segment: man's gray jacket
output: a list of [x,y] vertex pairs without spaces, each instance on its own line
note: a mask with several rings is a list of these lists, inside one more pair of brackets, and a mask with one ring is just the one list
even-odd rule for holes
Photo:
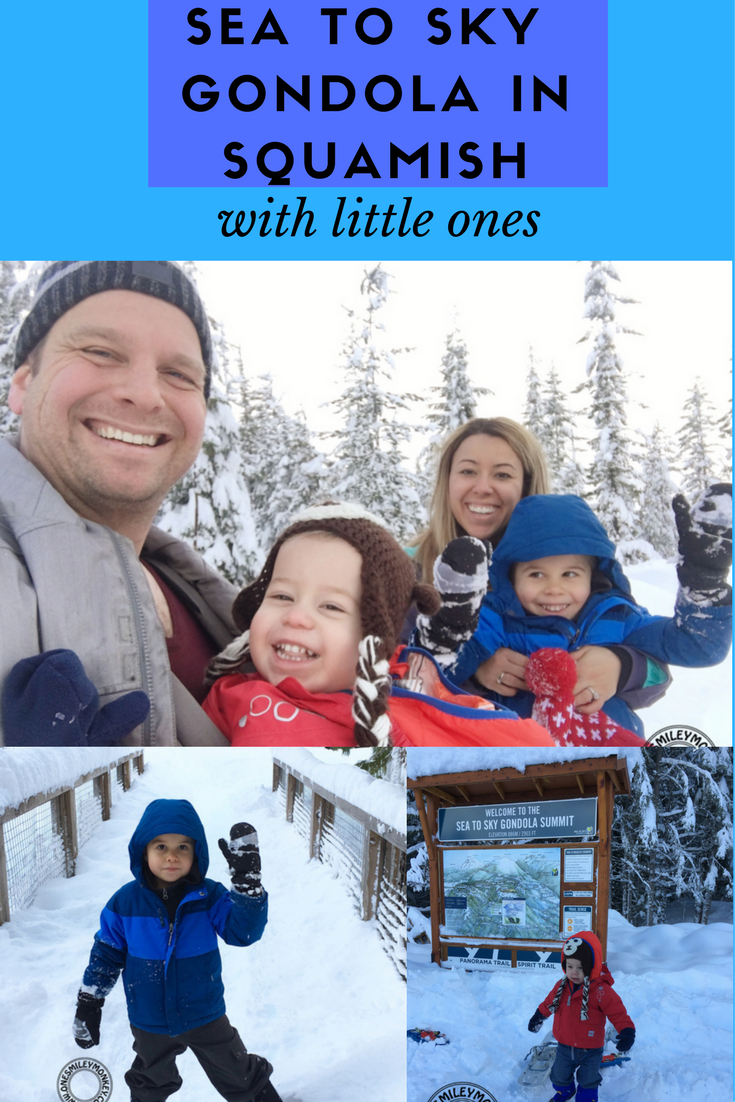
[[[177,741],[200,742],[196,728],[211,732],[209,721],[193,703],[175,714],[174,697],[188,696],[171,673],[164,634],[144,572],[131,541],[106,527],[80,518],[38,470],[20,454],[16,437],[0,439],[0,685],[16,661],[53,648],[69,648],[76,652],[104,703],[130,690],[143,689],[152,701],[148,720],[124,741],[130,745],[175,745]],[[156,565],[218,644],[224,647],[237,633],[230,611],[237,589],[214,572],[191,547],[158,529],[152,527],[141,557]]]

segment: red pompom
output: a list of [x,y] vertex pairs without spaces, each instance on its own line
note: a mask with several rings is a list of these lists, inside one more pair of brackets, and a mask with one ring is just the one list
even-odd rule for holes
[[525,670],[525,679],[531,691],[537,696],[561,696],[572,699],[577,677],[576,663],[568,651],[557,648],[543,648],[531,655]]
[[558,648],[543,648],[533,653],[528,660],[525,672],[526,683],[535,696],[532,718],[547,729],[558,745],[630,745],[641,746],[643,741],[638,736],[617,724],[601,711],[588,715],[582,715],[574,708],[574,690],[577,680],[577,670],[575,661],[570,653]]

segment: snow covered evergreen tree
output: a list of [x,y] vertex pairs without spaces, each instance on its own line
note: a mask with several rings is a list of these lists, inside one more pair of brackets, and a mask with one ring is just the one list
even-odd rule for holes
[[[227,342],[222,325],[210,316],[216,359],[214,367],[202,448],[193,467],[172,489],[163,503],[157,519],[159,526],[191,544],[210,565],[235,584],[244,585],[257,574],[261,557],[247,488],[241,472],[238,425],[230,405],[241,383],[242,365],[239,350]],[[191,263],[186,270],[190,278],[195,278],[196,270]]]
[[441,363],[441,385],[429,388],[435,399],[428,402],[428,413],[421,431],[429,434],[429,441],[420,453],[417,465],[420,498],[427,507],[433,488],[435,474],[434,465],[444,439],[459,426],[476,416],[478,397],[493,394],[489,388],[473,385],[468,373],[468,350],[460,330],[455,312],[450,330],[446,337],[445,348]]
[[[728,400],[728,405],[726,411],[717,421],[717,428],[724,450],[724,460],[721,466],[721,471],[720,478],[724,481],[732,481],[732,392]],[[732,369],[730,373],[732,377]]]
[[[533,347],[529,345],[526,380],[526,396],[523,413],[523,423],[543,444],[546,428],[546,402],[542,393],[542,384],[537,369],[538,362],[534,354]],[[550,458],[547,450],[547,460]]]
[[649,542],[656,553],[665,559],[672,559],[676,555],[678,539],[671,502],[677,488],[670,478],[667,454],[669,450],[665,436],[657,422],[652,434],[646,438],[642,472],[643,490],[641,501],[641,537]]
[[633,798],[617,798],[613,831],[612,905],[635,925],[652,925],[664,920],[668,903],[681,897],[693,904],[695,921],[707,923],[713,899],[732,900],[732,858],[733,854],[732,799],[733,762],[731,748],[696,749],[651,747],[643,749],[632,774]]
[[684,404],[683,423],[679,431],[679,463],[682,474],[682,490],[692,503],[705,488],[715,480],[711,440],[714,435],[713,407],[698,377],[694,383]]
[[595,429],[592,445],[594,456],[589,476],[591,504],[618,549],[618,554],[623,562],[635,561],[640,557],[634,544],[639,532],[638,509],[641,486],[633,465],[635,451],[626,418],[627,386],[623,364],[616,346],[616,335],[636,332],[616,322],[617,306],[635,302],[619,294],[610,285],[620,279],[611,262],[593,261],[585,278],[584,317],[590,320],[590,328],[580,341],[591,341],[592,348],[587,358],[586,369],[592,399],[590,413]]
[[[45,265],[42,261],[26,269],[26,261],[0,261],[0,436],[17,431],[19,423],[18,417],[9,410],[8,403],[8,392],[14,370],[13,361],[16,336],[28,308],[40,275]],[[20,272],[24,274],[25,278],[19,279]]]
[[357,762],[357,767],[377,778],[380,778],[390,783],[405,786],[407,774],[406,748],[376,747],[372,751],[370,758]]
[[391,379],[395,355],[399,350],[386,346],[385,327],[380,315],[388,300],[388,274],[379,266],[365,273],[361,289],[365,299],[365,311],[360,318],[351,313],[352,329],[344,348],[344,360],[347,385],[341,396],[330,403],[342,418],[342,427],[330,437],[336,442],[329,458],[328,493],[337,500],[357,502],[381,517],[399,540],[408,540],[421,525],[422,510],[415,476],[406,469],[403,448],[410,435],[410,428],[397,417],[408,408],[407,398],[414,397],[390,392],[382,387],[382,379]]
[[665,914],[666,894],[658,889],[655,873],[659,837],[657,825],[657,809],[646,757],[642,753],[633,769],[631,779],[632,796],[624,814],[619,814],[619,836],[620,848],[615,865],[615,884],[619,898],[618,902],[623,916],[635,925],[652,925],[663,921]]
[[430,393],[436,395],[436,400],[429,402],[430,413],[427,418],[427,425],[437,446],[447,435],[466,422],[476,416],[477,398],[493,393],[489,388],[475,385],[471,382],[468,372],[468,351],[455,315],[451,329],[446,338],[445,350],[441,363],[442,385],[430,388]]
[[245,403],[241,423],[241,438],[244,476],[248,485],[260,544],[265,552],[299,510],[322,499],[324,474],[323,458],[314,447],[303,415],[288,416],[274,394],[272,377],[262,375],[260,388],[243,388],[241,395]]
[[584,490],[584,472],[576,457],[575,441],[572,416],[564,396],[558,374],[552,363],[540,397],[542,412],[539,429],[536,434],[544,448],[551,477],[554,492],[559,493],[582,495]]

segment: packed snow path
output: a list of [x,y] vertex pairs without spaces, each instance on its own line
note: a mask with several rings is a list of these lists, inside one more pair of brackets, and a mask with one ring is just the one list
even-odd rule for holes
[[[71,1031],[77,992],[104,904],[117,889],[131,879],[127,843],[145,807],[155,798],[189,798],[205,824],[210,856],[209,876],[229,885],[228,869],[216,843],[238,820],[254,823],[259,834],[264,884],[270,894],[269,922],[261,942],[242,949],[220,943],[228,1015],[250,1051],[265,1055],[274,1066],[273,1082],[286,1102],[341,1102],[358,1097],[365,1102],[405,1102],[405,986],[383,949],[373,923],[361,922],[343,886],[329,867],[308,859],[305,841],[286,820],[276,794],[271,793],[272,764],[269,751],[173,750],[146,751],[146,771],[114,805],[110,821],[101,825],[79,854],[76,877],[47,881],[28,910],[13,913],[12,920],[0,928],[0,1032],[3,1054],[0,1070],[0,1098],[9,1102],[57,1102],[56,1081],[63,1064],[84,1054],[98,1058],[112,1073],[115,1102],[124,1102],[129,1093],[122,1077],[133,1057],[122,984],[119,980],[103,1007],[100,1045],[84,1053],[73,1041]],[[176,1098],[184,1102],[214,1102],[216,1095],[194,1057],[188,1051],[178,1062],[184,1083]]]
[[[731,1102],[733,1095],[732,975],[733,961],[732,926],[721,922],[706,926],[689,923],[635,928],[612,911],[609,934],[609,964],[618,992],[637,1028],[630,1062],[605,1070],[599,1091],[601,1102]],[[408,1102],[423,1102],[442,1085],[464,1080],[483,1086],[502,1102],[546,1102],[553,1092],[548,1081],[543,1087],[523,1088],[517,1082],[527,1051],[549,1032],[551,1021],[536,1035],[526,1029],[534,1010],[561,976],[561,970],[472,972],[442,969],[430,963],[427,947],[412,947],[409,940],[409,1024],[446,1032],[451,1042],[444,1047],[408,1042]]]

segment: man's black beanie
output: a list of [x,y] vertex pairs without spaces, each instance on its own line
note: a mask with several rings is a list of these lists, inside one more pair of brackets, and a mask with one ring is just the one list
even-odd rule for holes
[[208,398],[213,364],[213,345],[207,314],[197,289],[184,271],[169,261],[58,261],[52,263],[41,275],[29,313],[20,327],[15,348],[15,368],[19,367],[62,315],[88,297],[108,290],[128,290],[156,297],[181,309],[191,320],[197,331],[206,372],[204,395]]

